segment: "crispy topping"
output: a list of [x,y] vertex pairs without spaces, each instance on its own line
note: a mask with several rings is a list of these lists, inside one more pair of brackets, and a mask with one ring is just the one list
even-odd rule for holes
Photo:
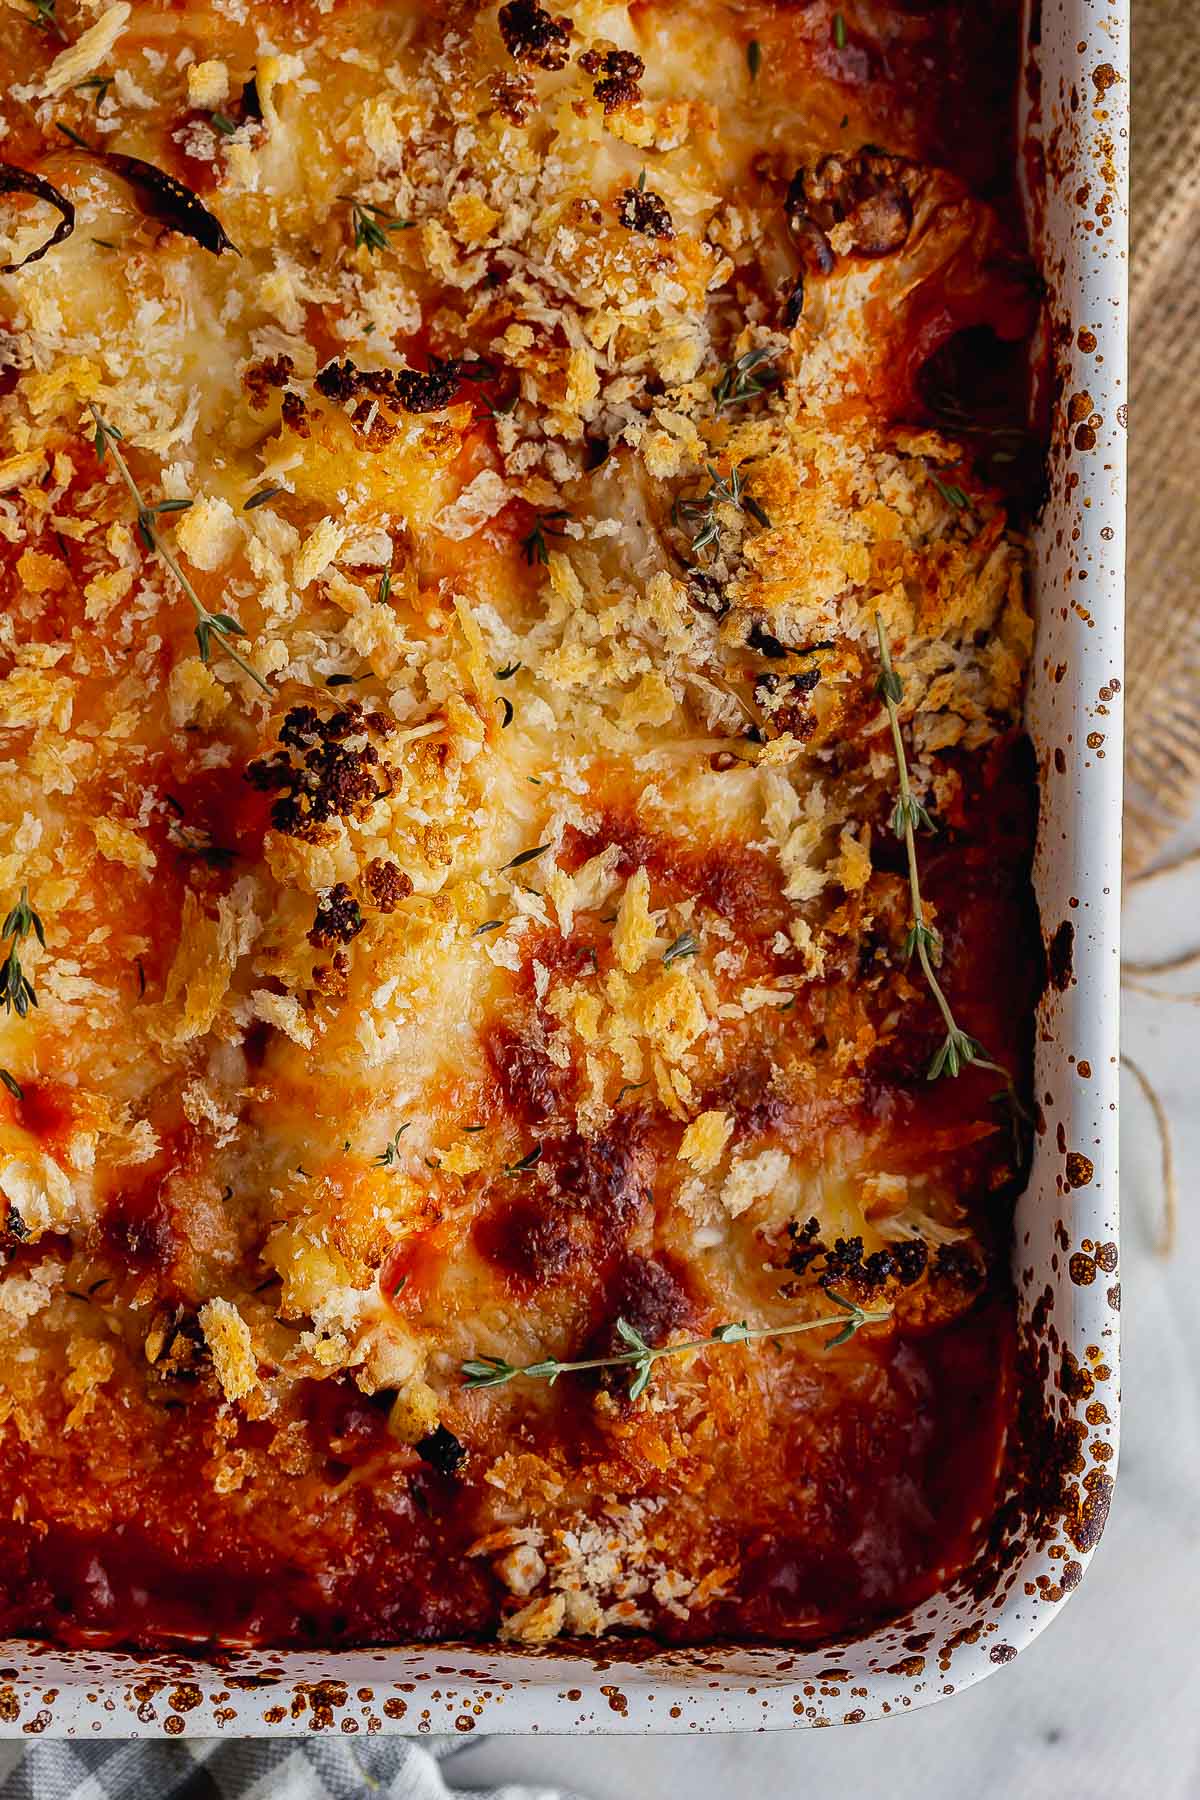
[[346,883],[338,882],[318,903],[313,926],[308,933],[308,940],[315,948],[327,950],[350,942],[363,928],[365,923],[358,904]]
[[353,702],[323,721],[312,706],[297,706],[287,714],[279,733],[281,748],[268,758],[252,761],[246,769],[246,779],[259,791],[278,794],[270,809],[274,828],[292,837],[310,837],[334,817],[360,817],[391,788],[391,774],[368,735],[386,735],[389,723],[380,713],[366,713],[359,702]]
[[536,91],[529,78],[505,73],[493,76],[490,85],[491,95],[497,110],[512,125],[523,128],[536,104]]
[[371,901],[379,912],[386,914],[394,912],[399,904],[413,893],[413,883],[410,876],[395,862],[385,858],[374,858],[367,865],[363,874],[363,882]]
[[663,197],[639,184],[624,191],[619,198],[617,210],[620,223],[627,229],[656,239],[671,240],[675,234],[672,219]]
[[616,49],[603,52],[593,49],[581,54],[578,60],[581,67],[596,78],[593,88],[594,97],[602,102],[606,114],[611,113],[626,105],[634,105],[641,100],[640,79],[646,73],[643,59],[634,52]]
[[554,17],[533,0],[510,0],[499,9],[498,21],[501,37],[510,56],[520,64],[555,72],[565,66],[569,55],[569,44],[573,29],[570,19],[564,15]]
[[249,364],[242,374],[242,383],[255,410],[262,410],[267,405],[271,389],[286,389],[294,371],[294,363],[290,356],[283,354],[260,359]]

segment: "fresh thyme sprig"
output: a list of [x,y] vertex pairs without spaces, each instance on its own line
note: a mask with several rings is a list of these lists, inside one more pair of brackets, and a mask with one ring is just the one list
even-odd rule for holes
[[698,498],[676,501],[673,509],[676,522],[685,525],[690,531],[693,521],[698,529],[691,533],[693,551],[698,551],[719,540],[721,528],[717,509],[724,504],[749,514],[763,527],[769,528],[772,522],[763,508],[746,492],[740,468],[735,465],[727,478],[722,478],[714,466],[706,464],[711,486]]
[[936,830],[926,808],[912,795],[898,710],[904,691],[893,663],[890,646],[880,613],[875,614],[881,669],[875,688],[884,704],[890,724],[898,775],[899,797],[891,819],[892,831],[905,843],[913,920],[903,944],[906,961],[915,953],[946,1028],[946,1037],[927,1068],[927,1079],[933,1081],[945,1074],[955,1077],[968,1065],[992,1070],[1004,1079],[1008,1099],[1017,1115],[1021,1110],[1009,1071],[990,1058],[982,1045],[959,1027],[935,973],[932,959],[940,941],[927,922],[921,891],[915,837],[917,829]]
[[174,577],[191,603],[197,616],[195,633],[202,660],[209,664],[214,636],[238,667],[265,692],[271,692],[269,683],[235,647],[233,638],[246,636],[244,628],[230,615],[210,612],[204,605],[173,554],[156,532],[154,522],[159,514],[185,510],[191,501],[169,500],[153,505],[147,504],[118,446],[123,434],[104,419],[95,403],[88,403],[96,427],[94,443],[98,461],[102,464],[109,453],[136,505],[138,530],[146,549],[156,553]]
[[342,194],[338,197],[350,206],[355,248],[365,248],[371,254],[390,248],[389,234],[414,228],[414,221],[401,219],[389,214],[379,206],[361,201],[353,195]]
[[35,28],[53,33],[65,45],[70,41],[58,20],[56,14],[56,0],[31,0],[33,11],[29,21]]
[[411,1120],[398,1127],[393,1136],[388,1142],[384,1150],[373,1159],[373,1166],[389,1168],[396,1166],[400,1163],[402,1153],[400,1145],[400,1140],[402,1136],[409,1128]]
[[84,79],[75,84],[75,92],[93,91],[94,95],[94,105],[97,111],[107,95],[109,89],[113,84],[113,77],[95,75]]
[[776,387],[780,378],[773,368],[776,352],[768,348],[758,348],[749,351],[726,365],[719,380],[713,388],[713,401],[717,409],[742,404]]
[[40,917],[29,904],[27,890],[23,884],[17,904],[7,913],[0,936],[11,940],[8,953],[0,969],[0,1005],[8,1012],[15,1012],[19,1018],[26,1018],[30,1007],[38,1005],[35,990],[22,968],[19,953],[19,945],[31,935],[35,935],[40,945],[45,946],[44,928]]
[[464,1387],[473,1388],[500,1386],[518,1378],[545,1379],[551,1386],[563,1374],[602,1368],[626,1366],[631,1368],[630,1399],[637,1399],[647,1388],[655,1362],[665,1357],[711,1349],[714,1345],[747,1342],[819,1330],[837,1324],[839,1328],[823,1347],[828,1350],[844,1344],[866,1325],[885,1322],[892,1318],[889,1311],[868,1311],[838,1293],[826,1289],[827,1296],[839,1310],[838,1314],[773,1326],[749,1327],[744,1321],[719,1325],[706,1337],[655,1346],[648,1343],[631,1323],[618,1317],[615,1330],[630,1349],[611,1356],[575,1361],[548,1359],[520,1367],[500,1358],[487,1356],[470,1359],[461,1365]]
[[553,537],[560,537],[564,535],[563,521],[571,517],[567,509],[555,509],[538,515],[530,532],[520,541],[524,559],[531,566],[537,563],[546,566],[548,559],[547,534]]

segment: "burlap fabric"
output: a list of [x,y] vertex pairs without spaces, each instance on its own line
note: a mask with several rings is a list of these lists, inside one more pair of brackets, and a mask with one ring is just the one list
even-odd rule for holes
[[1200,784],[1200,456],[1192,407],[1200,396],[1200,0],[1136,0],[1133,14],[1131,348],[1127,670],[1126,675],[1126,872],[1144,867],[1173,826],[1192,811]]

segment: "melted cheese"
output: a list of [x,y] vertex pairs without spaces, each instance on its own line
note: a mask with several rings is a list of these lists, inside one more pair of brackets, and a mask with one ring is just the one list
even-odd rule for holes
[[[1004,228],[955,176],[913,161],[907,241],[871,262],[843,252],[786,329],[775,290],[797,272],[772,159],[803,165],[843,141],[838,81],[808,69],[803,105],[781,73],[750,93],[743,48],[704,7],[577,6],[562,66],[514,63],[495,11],[353,4],[331,9],[113,5],[91,22],[60,4],[73,43],[56,53],[12,11],[0,15],[0,72],[23,82],[0,151],[58,184],[78,208],[74,236],[0,287],[6,379],[0,387],[0,902],[27,887],[47,935],[20,945],[38,1009],[1,1017],[0,1176],[14,1259],[0,1279],[0,1318],[37,1324],[10,1388],[12,1431],[33,1442],[46,1420],[149,1433],[143,1388],[175,1366],[159,1303],[196,1319],[185,1398],[223,1418],[198,1479],[214,1494],[290,1491],[295,1424],[315,1383],[397,1393],[395,1440],[411,1445],[444,1421],[469,1449],[482,1522],[528,1532],[496,1565],[513,1599],[503,1633],[529,1642],[631,1626],[714,1603],[736,1577],[716,1539],[680,1572],[639,1484],[703,1439],[705,1360],[664,1367],[635,1429],[598,1393],[596,1419],[631,1506],[590,1515],[584,1491],[500,1469],[518,1390],[463,1397],[464,1358],[576,1356],[607,1320],[621,1260],[674,1259],[699,1328],[733,1317],[761,1326],[821,1312],[820,1263],[788,1277],[789,1227],[873,1249],[973,1238],[957,1146],[997,1133],[985,1099],[912,1163],[913,1112],[870,1107],[871,1068],[900,1052],[921,988],[902,960],[903,891],[883,843],[896,772],[875,690],[877,613],[895,647],[917,792],[951,815],[977,762],[1016,719],[1030,642],[1022,542],[960,443],[892,413],[881,394],[938,284],[980,280]],[[238,248],[217,257],[149,216],[130,185],[57,134],[61,122],[104,148],[147,159],[197,189]],[[166,556],[148,553],[114,455],[96,458],[92,404],[112,428],[164,546],[203,607],[240,627],[200,660],[192,604]],[[642,58],[639,90],[607,112],[580,52]],[[757,352],[763,391],[722,403],[721,371]],[[0,259],[26,252],[33,236],[22,201],[6,212]],[[232,1449],[240,1415],[274,1422],[276,1450]],[[920,150],[919,121],[900,116],[891,148]],[[630,228],[651,196],[670,224]]]

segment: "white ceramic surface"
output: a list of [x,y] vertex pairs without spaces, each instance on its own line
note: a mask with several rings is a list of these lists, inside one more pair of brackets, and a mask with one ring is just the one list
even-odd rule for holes
[[1128,47],[1124,0],[1041,0],[1041,42],[1029,51],[1041,73],[1041,114],[1029,122],[1046,155],[1044,269],[1050,282],[1062,385],[1052,453],[1052,497],[1036,539],[1038,639],[1028,714],[1044,780],[1036,879],[1045,936],[1072,926],[1072,981],[1049,991],[1041,1009],[1035,1086],[1043,1118],[1030,1185],[1018,1208],[1014,1267],[1023,1329],[1043,1352],[1046,1413],[1057,1420],[1067,1509],[1040,1534],[1013,1542],[1002,1582],[979,1599],[962,1582],[902,1619],[852,1644],[808,1652],[724,1648],[624,1663],[611,1643],[602,1658],[524,1655],[481,1648],[230,1655],[220,1667],[173,1655],[151,1659],[0,1643],[0,1736],[264,1734],[293,1731],[684,1732],[848,1723],[921,1706],[968,1686],[1010,1660],[1046,1625],[1081,1578],[1103,1525],[1116,1455],[1118,1311],[1116,1145],[1123,513]]

